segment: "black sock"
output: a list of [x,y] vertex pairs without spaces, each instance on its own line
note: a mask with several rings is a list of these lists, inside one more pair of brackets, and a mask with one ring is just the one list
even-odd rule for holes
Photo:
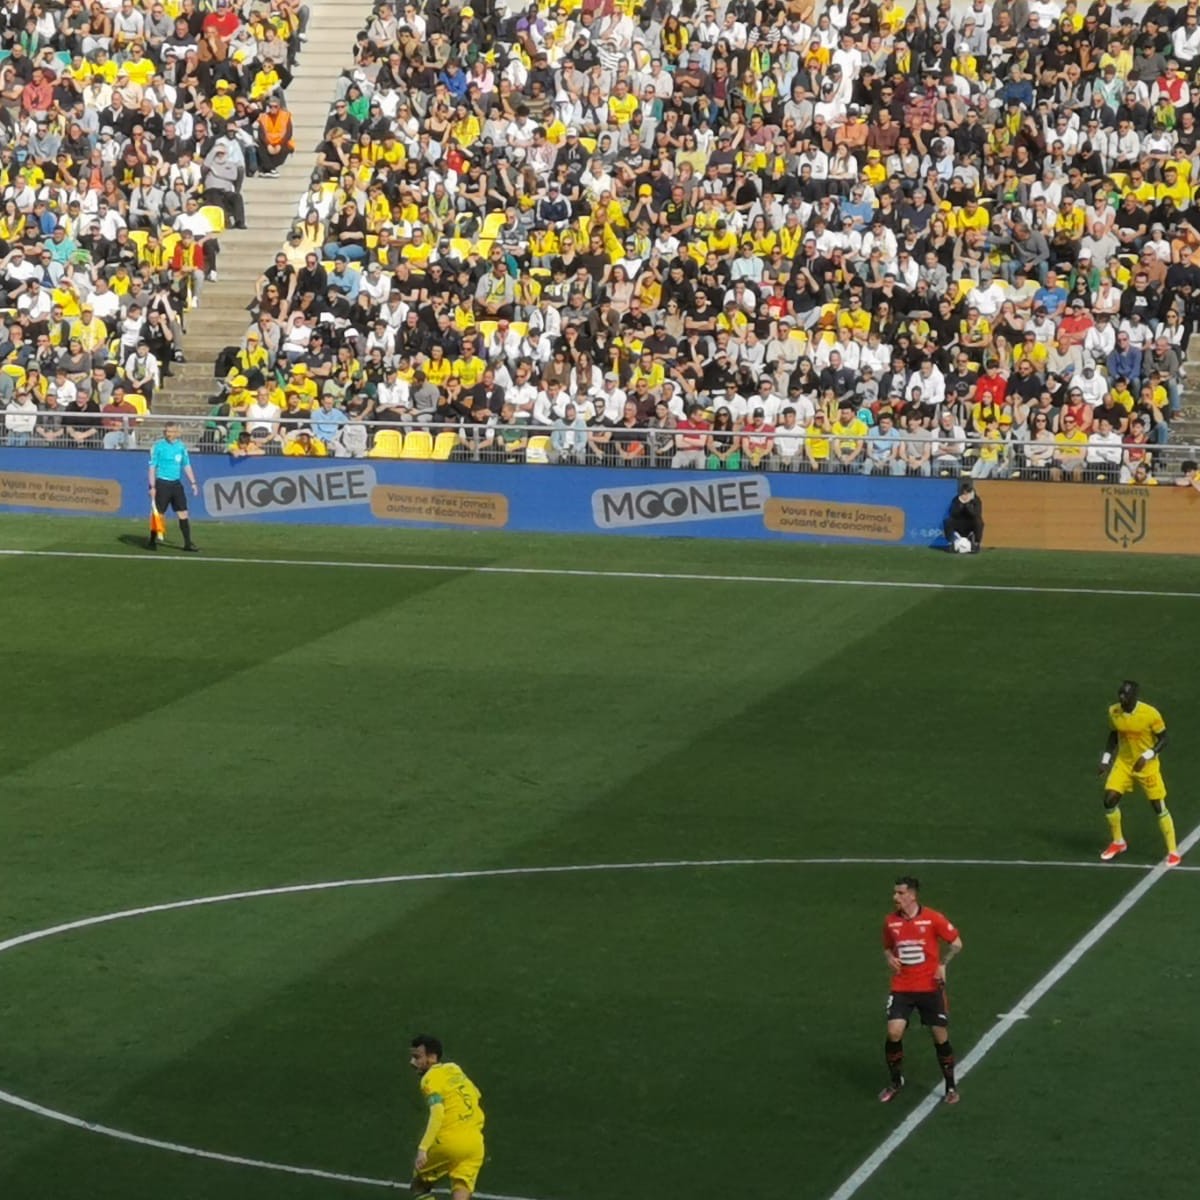
[[885,1056],[892,1084],[898,1086],[900,1085],[902,1076],[903,1050],[903,1042],[889,1039],[885,1041]]
[[183,536],[185,545],[191,544],[190,525],[190,519],[183,519],[181,518],[179,522],[180,529]]
[[952,1090],[956,1089],[955,1076],[955,1059],[951,1043],[947,1042],[934,1045],[947,1090]]

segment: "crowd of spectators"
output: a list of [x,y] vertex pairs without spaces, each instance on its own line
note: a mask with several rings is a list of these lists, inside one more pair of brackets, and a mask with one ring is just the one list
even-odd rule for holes
[[186,311],[197,302],[204,280],[215,278],[221,229],[245,222],[239,192],[246,175],[277,169],[289,149],[290,125],[281,118],[283,93],[302,39],[307,10],[295,0],[73,0],[60,4],[30,0],[0,0],[0,311],[0,399],[6,444],[129,447],[138,422],[178,360]]
[[507,7],[426,0],[377,6],[355,44],[290,235],[259,283],[252,328],[220,365],[228,390],[214,417],[214,437],[239,422],[257,449],[312,453],[388,452],[421,425],[457,431],[454,454],[518,457],[537,443],[553,459],[925,473],[1026,474],[1068,478],[1152,472],[1181,402],[1187,344],[1200,305],[1195,102],[1200,64],[1199,4],[1005,0],[929,6],[922,0],[764,0],[724,3],[612,0]]

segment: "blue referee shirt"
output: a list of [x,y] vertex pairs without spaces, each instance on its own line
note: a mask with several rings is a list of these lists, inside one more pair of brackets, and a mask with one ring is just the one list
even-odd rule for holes
[[191,464],[187,446],[180,440],[171,442],[164,438],[156,442],[150,451],[150,464],[155,470],[155,479],[170,482],[178,481],[182,478],[183,470]]

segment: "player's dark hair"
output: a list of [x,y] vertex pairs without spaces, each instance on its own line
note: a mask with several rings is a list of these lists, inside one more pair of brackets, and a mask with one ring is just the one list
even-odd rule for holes
[[907,887],[911,892],[917,893],[920,889],[919,878],[909,875],[899,876],[895,881],[895,885]]
[[443,1056],[443,1045],[439,1039],[430,1035],[420,1034],[411,1039],[410,1048],[422,1048],[429,1054],[436,1056],[440,1061]]

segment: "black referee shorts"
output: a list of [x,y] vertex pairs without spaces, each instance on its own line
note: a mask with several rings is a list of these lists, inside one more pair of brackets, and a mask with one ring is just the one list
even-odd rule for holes
[[155,506],[160,514],[164,514],[172,507],[176,513],[187,512],[188,506],[184,486],[181,480],[169,481],[158,479],[155,484]]

